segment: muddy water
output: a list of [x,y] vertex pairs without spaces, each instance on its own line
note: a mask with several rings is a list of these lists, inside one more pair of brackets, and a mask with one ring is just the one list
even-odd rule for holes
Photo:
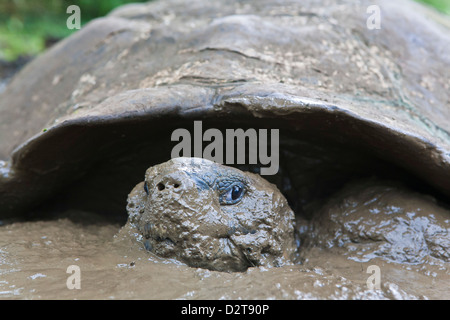
[[[443,247],[449,238],[450,212],[437,206],[435,202],[426,198],[402,192],[392,189],[364,189],[359,195],[353,192],[350,199],[346,193],[338,199],[332,199],[316,217],[323,222],[300,225],[302,235],[311,234],[302,251],[302,263],[275,268],[253,267],[244,272],[227,273],[188,267],[177,262],[160,258],[148,252],[121,229],[121,225],[110,223],[90,213],[78,211],[68,211],[60,214],[58,219],[10,223],[4,222],[0,229],[0,298],[5,299],[278,299],[450,299],[450,274],[447,254],[449,247]],[[405,228],[396,227],[382,219],[395,204],[393,198],[405,205],[404,215],[393,217],[402,222],[409,216],[414,219],[404,223]],[[425,243],[435,243],[428,246],[428,251],[418,251],[417,259],[404,260],[395,257],[410,257],[414,248],[394,239],[415,239],[413,243],[423,243],[418,240],[423,235]],[[73,274],[67,272],[67,268],[73,264],[80,268],[80,289],[69,289],[66,282]],[[373,274],[367,272],[369,265],[379,267],[381,281],[379,289],[368,287],[368,278]],[[376,230],[368,229],[371,223],[363,213],[365,207],[373,213],[379,210],[375,220],[379,223]],[[421,222],[431,215],[427,225],[417,228],[411,221],[418,217]],[[381,236],[397,231],[397,238]],[[415,237],[400,236],[402,232]],[[337,227],[342,222],[343,230]],[[399,250],[408,254],[399,255]]]

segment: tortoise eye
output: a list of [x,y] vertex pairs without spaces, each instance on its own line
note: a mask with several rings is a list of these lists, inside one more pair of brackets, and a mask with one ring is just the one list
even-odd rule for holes
[[241,187],[237,185],[235,187],[234,185],[231,191],[231,201],[236,201],[241,195],[243,191],[242,187]]
[[222,204],[234,204],[240,201],[244,195],[245,189],[244,185],[240,183],[237,183],[226,189],[226,191],[222,194],[221,201]]
[[149,192],[147,182],[145,182],[144,185],[144,189],[147,195],[149,195]]

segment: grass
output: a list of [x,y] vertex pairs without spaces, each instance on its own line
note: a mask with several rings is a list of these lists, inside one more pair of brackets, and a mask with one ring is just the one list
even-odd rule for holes
[[433,7],[437,10],[445,14],[446,14],[450,15],[450,0],[417,0],[417,1],[428,5]]
[[137,2],[144,2],[144,0],[43,0],[39,1],[31,0],[0,0],[0,60],[12,61],[21,56],[33,56],[43,51],[52,40],[60,39],[66,37],[77,30],[69,30],[66,25],[66,20],[71,15],[66,13],[66,8],[74,3],[79,6],[81,10],[81,23],[82,25],[95,18],[105,15],[115,8],[126,3]]
[[[69,30],[66,26],[66,21],[69,16],[66,12],[66,8],[74,3],[79,6],[81,10],[81,21],[82,25],[97,17],[104,16],[113,9],[126,3],[135,2],[144,2],[144,0],[43,0],[39,1],[31,0],[0,0],[0,60],[12,61],[21,56],[33,56],[43,51],[52,39],[60,39],[66,37],[77,30]],[[450,14],[450,0],[416,0],[429,5],[446,14]]]
[[[68,29],[65,25],[65,20],[60,17],[53,17],[45,16],[40,19],[35,16],[30,15],[22,18],[14,17],[7,18],[5,23],[0,24],[0,59],[9,61],[14,60],[20,56],[32,56],[38,54],[46,48],[46,40],[63,38],[71,34],[73,31]],[[0,16],[0,19],[5,18]]]

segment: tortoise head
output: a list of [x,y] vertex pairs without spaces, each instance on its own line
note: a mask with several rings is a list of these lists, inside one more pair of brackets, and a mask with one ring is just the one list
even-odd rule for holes
[[279,266],[289,261],[295,250],[294,233],[294,214],[286,200],[276,187],[257,175],[221,165],[208,160],[196,158],[177,158],[148,169],[145,175],[145,181],[137,185],[130,194],[128,200],[129,221],[143,237],[145,249],[165,258],[174,258],[191,266],[223,271],[243,271],[252,266]]

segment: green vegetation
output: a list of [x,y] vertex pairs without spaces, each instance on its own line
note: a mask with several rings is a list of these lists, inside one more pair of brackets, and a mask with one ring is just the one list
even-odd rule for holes
[[[66,26],[66,21],[69,16],[66,12],[67,7],[73,4],[78,5],[81,10],[81,19],[83,24],[97,17],[103,16],[116,7],[126,3],[137,2],[143,2],[146,0],[42,0],[38,1],[32,0],[0,0],[0,60],[12,61],[21,56],[32,56],[37,54],[44,50],[51,42],[67,36],[77,30],[69,30]],[[450,14],[450,0],[416,0],[430,5],[443,13]]]
[[420,2],[427,4],[444,13],[450,15],[450,0],[417,0]]
[[104,16],[114,8],[126,3],[137,2],[144,2],[144,0],[42,0],[38,1],[34,0],[0,0],[0,60],[12,61],[21,56],[33,56],[44,50],[51,42],[67,36],[77,30],[71,30],[66,27],[66,21],[69,16],[66,12],[67,7],[73,4],[78,5],[81,10],[81,17],[82,25],[97,17]]

